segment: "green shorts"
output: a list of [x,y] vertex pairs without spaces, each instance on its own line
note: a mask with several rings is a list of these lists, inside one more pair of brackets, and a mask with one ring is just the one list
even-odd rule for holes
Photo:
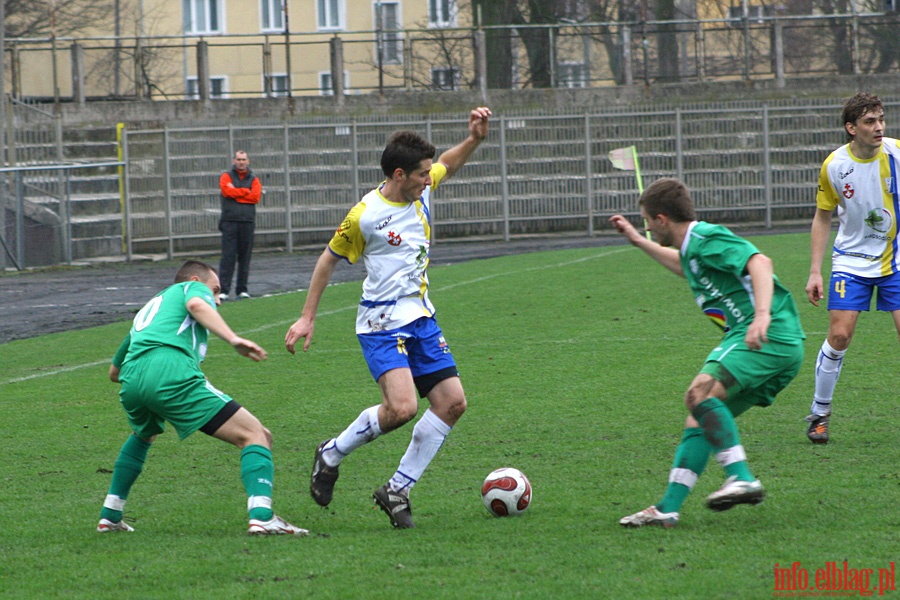
[[785,388],[796,376],[802,364],[804,355],[804,346],[802,338],[792,343],[769,341],[759,350],[750,350],[745,344],[742,332],[739,336],[728,336],[709,354],[703,367],[700,372],[708,374],[723,384],[727,391],[726,405],[735,417],[753,406],[769,406],[774,402],[775,396]]
[[165,430],[165,421],[170,421],[182,441],[209,422],[231,399],[228,395],[218,390],[208,382],[193,360],[182,352],[173,348],[160,347],[150,351],[123,365],[120,374],[120,399],[134,433],[139,437],[145,439],[161,433]]

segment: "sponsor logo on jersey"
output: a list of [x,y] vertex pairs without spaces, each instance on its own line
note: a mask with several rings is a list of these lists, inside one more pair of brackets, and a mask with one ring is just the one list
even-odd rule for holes
[[726,332],[728,331],[726,316],[724,311],[718,308],[708,308],[703,311],[706,316],[719,328]]
[[877,232],[882,233],[886,233],[890,231],[892,227],[892,217],[889,211],[883,208],[877,208],[870,211],[869,212],[864,220],[866,225]]
[[386,227],[392,221],[393,215],[389,215],[384,221],[380,223],[375,226],[375,229],[380,231]]
[[339,237],[343,240],[348,244],[352,244],[349,236],[346,232],[351,229],[352,223],[349,218],[345,218],[337,229],[335,233]]
[[[706,277],[701,277],[697,282],[703,286],[704,290],[696,294],[695,298],[702,311],[716,324],[727,332],[730,329],[725,325],[726,321],[726,314],[730,314],[733,318],[733,322],[739,324],[743,323],[747,318],[740,308],[732,298],[726,295],[718,288]],[[709,307],[704,309],[703,306],[708,300],[720,302],[723,308]],[[745,277],[749,282],[749,276]]]
[[416,264],[418,269],[423,269],[427,266],[428,252],[428,248],[424,245],[420,245],[419,250],[416,257]]

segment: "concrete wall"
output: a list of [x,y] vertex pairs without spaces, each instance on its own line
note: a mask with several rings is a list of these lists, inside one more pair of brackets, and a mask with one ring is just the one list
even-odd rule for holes
[[583,111],[602,112],[611,108],[624,109],[631,105],[663,104],[668,106],[697,103],[749,100],[764,101],[799,99],[805,100],[834,98],[837,103],[859,91],[871,91],[886,100],[900,99],[900,73],[875,75],[790,79],[779,89],[774,79],[766,80],[659,85],[648,86],[640,85],[591,89],[488,90],[485,98],[477,92],[439,92],[397,93],[348,96],[341,99],[332,97],[315,97],[239,99],[200,101],[163,101],[97,102],[80,105],[68,103],[61,105],[63,126],[67,128],[103,125],[124,122],[133,127],[155,127],[167,123],[211,123],[226,124],[231,121],[261,119],[279,122],[302,118],[340,116],[344,117],[401,114],[461,112],[483,103],[505,113],[531,111],[549,114],[570,114]]

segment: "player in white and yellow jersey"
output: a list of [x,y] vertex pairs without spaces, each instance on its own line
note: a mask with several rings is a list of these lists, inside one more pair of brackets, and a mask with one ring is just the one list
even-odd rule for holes
[[487,135],[490,110],[482,106],[469,112],[468,137],[433,161],[436,147],[413,131],[399,131],[390,137],[380,160],[386,180],[351,209],[317,262],[301,316],[285,334],[286,349],[294,354],[296,343],[304,337],[303,351],[309,349],[319,302],[335,268],[342,259],[352,263],[363,260],[367,273],[357,314],[356,332],[371,373],[381,388],[382,402],[366,409],[342,433],[321,443],[315,452],[310,482],[311,497],[322,507],[330,504],[341,461],[352,451],[415,418],[419,397],[426,397],[431,405],[413,429],[412,439],[392,478],[372,495],[375,503],[388,515],[394,528],[414,528],[408,494],[438,451],[450,431],[466,409],[466,400],[455,361],[435,319],[435,309],[429,298],[426,270],[429,263],[431,235],[431,202],[434,189],[461,168]]
[[832,214],[837,211],[839,226],[832,250],[832,269],[828,291],[829,331],[817,357],[815,372],[815,391],[808,422],[807,436],[814,443],[828,443],[833,393],[841,370],[843,358],[851,342],[860,312],[869,310],[873,294],[877,287],[876,309],[891,312],[896,328],[900,334],[900,254],[897,237],[897,221],[900,204],[897,181],[900,164],[900,141],[884,136],[885,125],[883,103],[878,97],[868,93],[859,93],[846,101],[841,117],[850,142],[830,154],[821,167],[816,201],[817,207],[811,230],[811,265],[806,291],[809,301],[816,307],[825,294],[821,269],[831,233]]

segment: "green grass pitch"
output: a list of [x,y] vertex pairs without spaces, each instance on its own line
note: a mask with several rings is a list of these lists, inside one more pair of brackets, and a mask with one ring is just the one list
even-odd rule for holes
[[[128,430],[115,387],[106,377],[109,360],[130,323],[4,343],[0,383],[0,597],[17,598],[772,598],[776,591],[775,568],[799,563],[811,576],[831,562],[874,571],[871,587],[898,556],[900,470],[895,435],[900,413],[896,379],[898,340],[889,315],[863,314],[838,387],[831,444],[813,447],[804,435],[815,357],[827,329],[827,311],[810,306],[803,291],[808,269],[808,235],[756,236],[753,241],[775,260],[776,272],[796,297],[808,336],[804,369],[770,409],[753,409],[737,420],[751,467],[770,493],[762,505],[712,514],[702,500],[723,482],[722,470],[712,461],[682,510],[679,528],[621,529],[617,520],[660,499],[685,417],[681,395],[720,335],[698,311],[684,282],[629,245],[536,253],[433,268],[430,276],[440,322],[461,369],[470,407],[411,496],[417,529],[397,532],[371,502],[371,492],[390,477],[409,440],[411,424],[357,451],[344,462],[331,507],[320,509],[308,495],[308,473],[315,444],[344,428],[362,409],[380,401],[352,332],[359,282],[332,286],[324,294],[311,351],[292,356],[283,349],[284,332],[299,314],[303,292],[225,305],[221,311],[235,330],[265,346],[270,359],[255,365],[215,339],[204,367],[210,380],[254,412],[274,434],[276,512],[313,533],[302,539],[248,537],[237,449],[198,433],[182,444],[171,431],[157,439],[125,510],[136,518],[134,534],[99,535],[94,531],[114,460]],[[479,486],[488,472],[504,465],[522,469],[535,487],[532,505],[521,518],[491,517],[481,504]]]

